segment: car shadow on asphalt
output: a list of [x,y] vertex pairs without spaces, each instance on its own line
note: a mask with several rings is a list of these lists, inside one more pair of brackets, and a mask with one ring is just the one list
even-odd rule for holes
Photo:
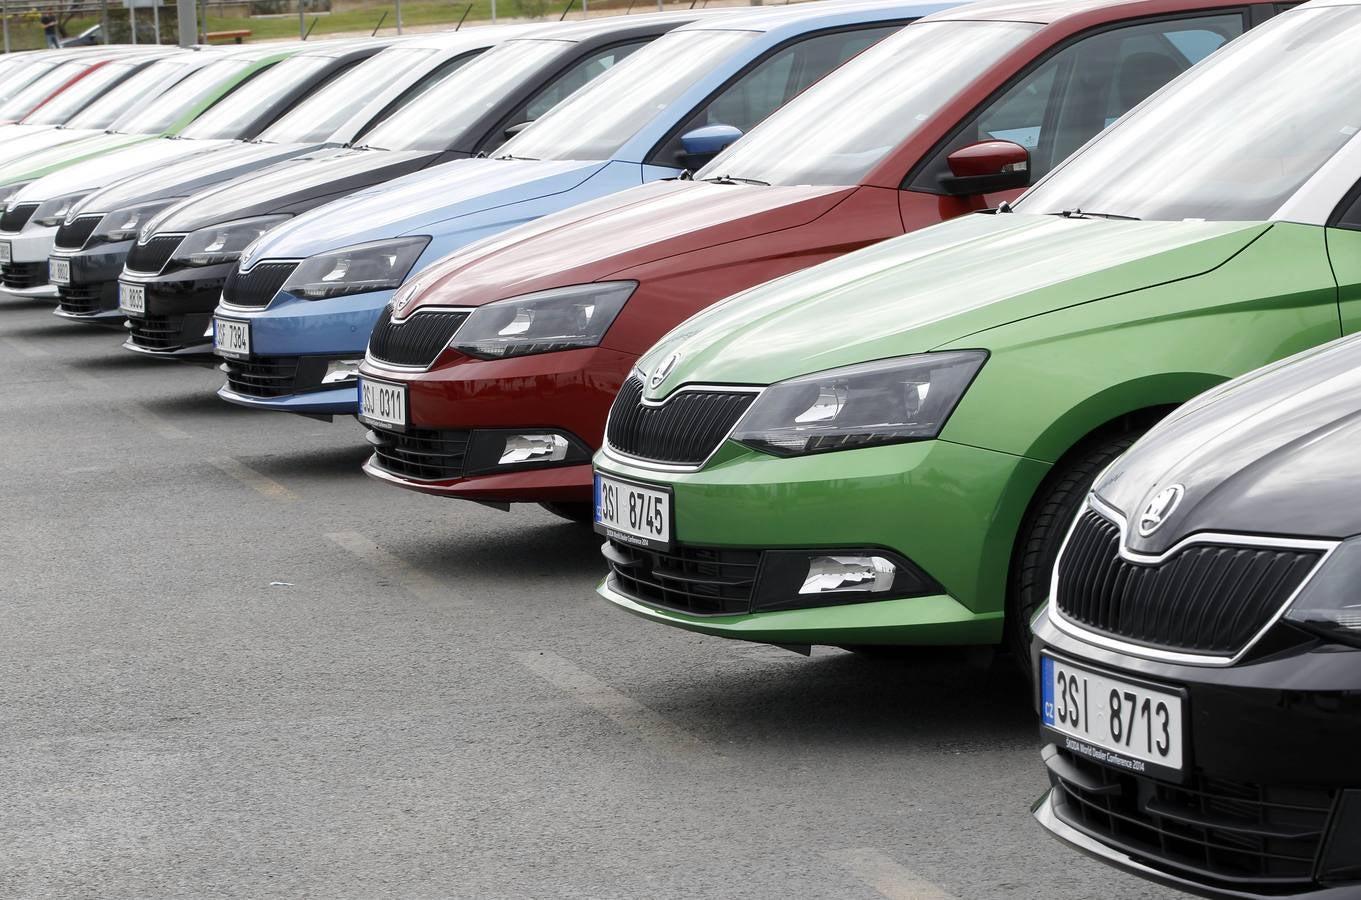
[[27,339],[31,338],[54,339],[89,339],[92,343],[97,340],[114,341],[112,346],[117,347],[125,337],[127,333],[120,325],[116,328],[69,321],[54,318],[49,322],[39,325],[33,325],[0,329],[0,334],[6,337]]
[[819,647],[813,657],[802,660],[761,657],[755,678],[749,657],[778,649],[735,645],[731,649],[740,665],[706,671],[705,678],[632,683],[634,695],[688,730],[733,744],[791,741],[808,749],[846,746],[848,735],[855,735],[855,747],[878,745],[942,752],[970,752],[1007,747],[1027,747],[1036,740],[1036,725],[1027,681],[1010,656],[990,648],[909,648],[896,655],[872,656]]
[[[337,430],[337,438],[344,443],[325,449],[310,449],[293,453],[276,453],[258,456],[241,456],[240,461],[266,476],[273,478],[305,478],[310,477],[329,478],[354,476],[363,477],[361,469],[363,463],[371,454],[371,450],[361,437],[346,441],[346,433]],[[259,415],[281,416],[286,414],[244,410]]]

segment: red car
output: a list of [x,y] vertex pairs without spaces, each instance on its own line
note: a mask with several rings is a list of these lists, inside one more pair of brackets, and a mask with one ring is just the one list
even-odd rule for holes
[[1211,51],[1277,12],[1277,6],[1193,0],[1016,0],[956,8],[927,17],[882,41],[818,82],[689,179],[654,183],[556,214],[466,248],[429,268],[398,291],[373,333],[361,375],[361,416],[374,449],[364,471],[402,487],[486,503],[538,502],[569,517],[587,517],[592,492],[591,455],[600,445],[610,404],[639,355],[694,312],[742,290],[897,235],[1012,198],[1111,122]]

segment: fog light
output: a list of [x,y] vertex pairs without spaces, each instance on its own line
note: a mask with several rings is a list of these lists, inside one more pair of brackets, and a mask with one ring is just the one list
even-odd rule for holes
[[892,589],[897,566],[883,556],[818,556],[809,560],[807,575],[799,591],[800,595],[846,592],[885,592]]
[[337,360],[328,363],[326,372],[321,381],[322,385],[348,382],[356,380],[358,376],[358,370],[362,360]]
[[568,442],[563,436],[556,434],[517,434],[506,437],[503,450],[498,462],[499,465],[510,465],[531,462],[557,462],[565,459],[569,448]]

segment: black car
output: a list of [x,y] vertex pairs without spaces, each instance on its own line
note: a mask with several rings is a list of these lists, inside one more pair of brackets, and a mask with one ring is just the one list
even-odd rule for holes
[[257,76],[213,106],[183,132],[185,152],[154,167],[140,167],[82,198],[54,236],[48,273],[59,272],[54,285],[59,304],[53,312],[69,320],[110,324],[121,329],[125,320],[118,310],[117,280],[138,233],[159,212],[190,195],[232,179],[293,158],[340,147],[391,112],[401,102],[490,47],[509,29],[480,28],[457,34],[439,34],[417,39],[328,42],[302,51]]
[[1209,897],[1361,898],[1361,599],[1361,339],[1352,336],[1232,381],[1202,396],[1163,421],[1099,477],[1074,523],[1059,557],[1049,605],[1035,617],[1032,653],[1050,790],[1034,809],[1042,826],[1080,850],[1123,869]]
[[[319,158],[297,160],[220,185],[172,208],[154,224],[154,231],[129,254],[120,290],[138,290],[144,294],[145,313],[129,312],[127,349],[164,356],[211,357],[211,340],[204,335],[228,278],[246,242],[227,239],[227,251],[193,258],[186,250],[202,235],[218,232],[243,222],[275,222],[371,186],[441,163],[494,152],[504,141],[633,50],[699,16],[699,12],[614,17],[550,26],[507,40],[429,90],[363,135],[353,148]],[[245,290],[263,290],[266,302],[281,285],[263,282],[244,286]]]

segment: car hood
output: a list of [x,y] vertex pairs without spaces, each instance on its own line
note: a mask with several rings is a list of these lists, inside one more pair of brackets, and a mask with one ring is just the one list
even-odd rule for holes
[[[1159,553],[1192,533],[1207,531],[1340,538],[1361,534],[1361,505],[1356,504],[1354,488],[1361,475],[1361,338],[1351,337],[1316,348],[1232,381],[1193,400],[1150,432],[1104,474],[1096,490],[1101,499],[1123,513],[1131,524],[1128,546],[1137,551]],[[1153,535],[1141,537],[1135,524],[1154,497],[1174,484],[1185,491]]]
[[643,185],[536,220],[450,256],[423,273],[418,305],[477,305],[532,291],[600,280],[618,272],[661,259],[808,223],[829,210],[855,189],[842,187],[771,187],[713,184],[671,180]]
[[969,337],[971,346],[987,347],[981,332],[1013,321],[1203,273],[1223,263],[1270,227],[1268,223],[1142,222],[1040,215],[1001,214],[968,216],[884,242],[739,293],[683,322],[639,361],[643,372],[677,352],[670,374],[648,392],[655,399],[688,382],[765,384],[844,365],[926,351]]
[[189,232],[223,222],[263,215],[309,209],[333,197],[349,194],[356,182],[360,188],[412,170],[435,155],[428,152],[330,149],[315,151],[283,161],[260,162],[268,167],[261,170],[255,166],[229,180],[197,193],[189,200],[177,206],[158,225],[158,229],[167,232]]
[[83,142],[71,148],[68,158],[62,159],[62,146],[32,158],[29,162],[9,167],[0,176],[0,183],[5,182],[4,174],[24,167],[30,173],[51,168],[63,162],[69,163],[39,178],[16,195],[13,202],[40,202],[64,195],[95,190],[115,180],[165,166],[178,160],[212,151],[231,143],[227,141],[195,141],[110,134]]
[[[327,152],[315,144],[292,144],[246,143],[232,141],[193,155],[165,159],[151,169],[140,169],[92,195],[82,204],[81,211],[86,213],[113,212],[138,204],[169,197],[188,196],[225,181],[310,152]],[[201,141],[186,141],[185,143],[210,143]]]
[[54,147],[68,145],[102,135],[103,131],[86,129],[63,129],[50,126],[35,126],[13,125],[0,127],[0,160],[0,167],[23,161],[31,155]]
[[279,225],[253,246],[250,256],[241,263],[247,267],[264,258],[303,258],[349,245],[384,238],[441,232],[443,222],[538,197],[569,191],[608,164],[604,162],[465,159],[443,164],[366,190],[318,208]]

